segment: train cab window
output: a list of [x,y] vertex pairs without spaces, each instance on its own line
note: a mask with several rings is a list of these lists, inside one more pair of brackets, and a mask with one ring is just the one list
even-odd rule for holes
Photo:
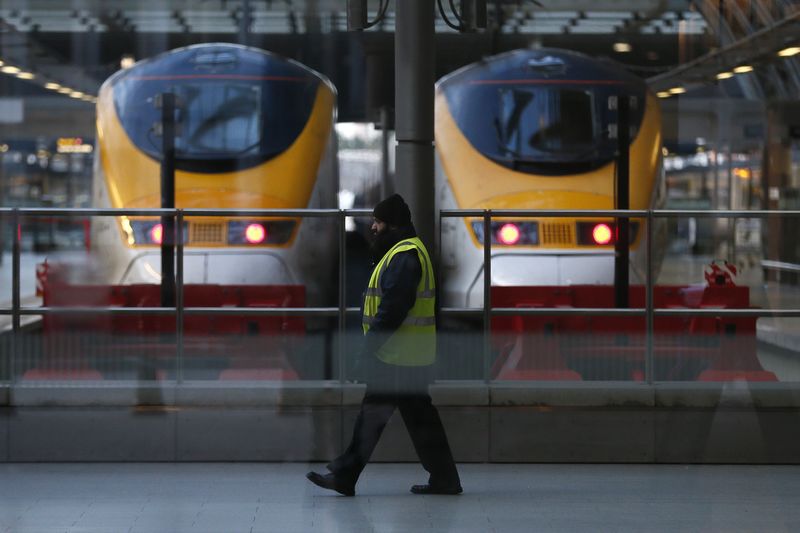
[[500,109],[495,123],[500,143],[506,154],[517,158],[526,157],[535,157],[542,152],[556,152],[578,154],[592,148],[597,133],[592,94],[587,91],[564,89],[533,89],[512,88],[499,90]]
[[158,95],[171,91],[177,98],[175,153],[175,169],[192,172],[225,173],[253,167],[279,155],[291,146],[306,126],[316,100],[319,79],[291,63],[270,60],[269,56],[244,50],[214,55],[210,64],[207,51],[201,54],[189,49],[170,58],[171,64],[147,63],[123,73],[113,83],[114,105],[121,124],[136,147],[157,161],[161,159],[162,141],[159,131],[162,111],[155,105]]
[[260,87],[246,84],[219,83],[200,86],[182,85],[176,88],[180,103],[179,118],[182,128],[181,135],[176,138],[176,151],[184,157],[191,156],[205,158],[236,155],[251,155],[258,152],[261,142],[262,120]]
[[[508,55],[509,69],[486,70],[479,67],[463,71],[440,84],[457,127],[476,150],[496,163],[519,172],[543,176],[563,176],[592,171],[609,164],[614,160],[617,150],[616,128],[618,119],[616,108],[610,105],[610,100],[620,94],[632,96],[635,102],[644,102],[647,88],[641,81],[627,75],[621,76],[610,70],[592,70],[580,64],[574,68],[579,72],[563,73],[575,77],[560,79],[560,75],[547,78],[516,65],[514,55]],[[635,139],[644,117],[644,106],[632,104],[630,117],[631,143]]]

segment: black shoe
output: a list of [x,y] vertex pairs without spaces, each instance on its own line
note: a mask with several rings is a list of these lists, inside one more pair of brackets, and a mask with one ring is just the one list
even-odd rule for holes
[[413,485],[410,490],[414,494],[426,494],[449,495],[454,495],[461,494],[463,490],[460,484],[452,485],[445,485],[441,486],[437,485],[426,484],[422,485]]
[[336,478],[334,474],[322,475],[313,471],[306,474],[307,479],[318,486],[326,489],[333,490],[345,496],[354,496],[355,494],[354,485],[346,483]]

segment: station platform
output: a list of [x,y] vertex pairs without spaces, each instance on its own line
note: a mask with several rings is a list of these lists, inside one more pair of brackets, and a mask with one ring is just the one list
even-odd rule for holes
[[20,533],[133,533],[390,532],[429,531],[433,532],[622,531],[656,532],[709,531],[742,532],[787,532],[800,530],[800,508],[796,505],[800,484],[800,466],[570,465],[459,465],[464,492],[461,496],[422,496],[409,494],[409,487],[426,479],[419,464],[369,464],[357,487],[357,496],[350,499],[314,486],[303,477],[309,469],[324,470],[323,464],[156,464],[28,464],[0,465],[0,531]]

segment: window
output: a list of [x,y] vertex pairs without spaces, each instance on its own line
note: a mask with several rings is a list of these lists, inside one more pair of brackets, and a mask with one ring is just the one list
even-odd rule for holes
[[496,123],[498,140],[505,154],[514,158],[533,157],[542,154],[560,153],[577,155],[591,148],[595,142],[599,128],[595,116],[592,92],[579,90],[543,88],[539,89],[505,88],[498,91],[499,111]]

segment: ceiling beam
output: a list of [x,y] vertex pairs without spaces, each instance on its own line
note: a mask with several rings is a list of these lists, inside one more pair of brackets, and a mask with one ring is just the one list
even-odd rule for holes
[[778,51],[796,42],[800,31],[800,11],[791,14],[772,24],[717,50],[706,54],[664,73],[651,77],[647,81],[654,90],[661,91],[679,85],[683,86],[702,85],[716,82],[716,74],[722,71],[730,70],[741,64],[753,64],[770,63],[778,59],[776,55]]

